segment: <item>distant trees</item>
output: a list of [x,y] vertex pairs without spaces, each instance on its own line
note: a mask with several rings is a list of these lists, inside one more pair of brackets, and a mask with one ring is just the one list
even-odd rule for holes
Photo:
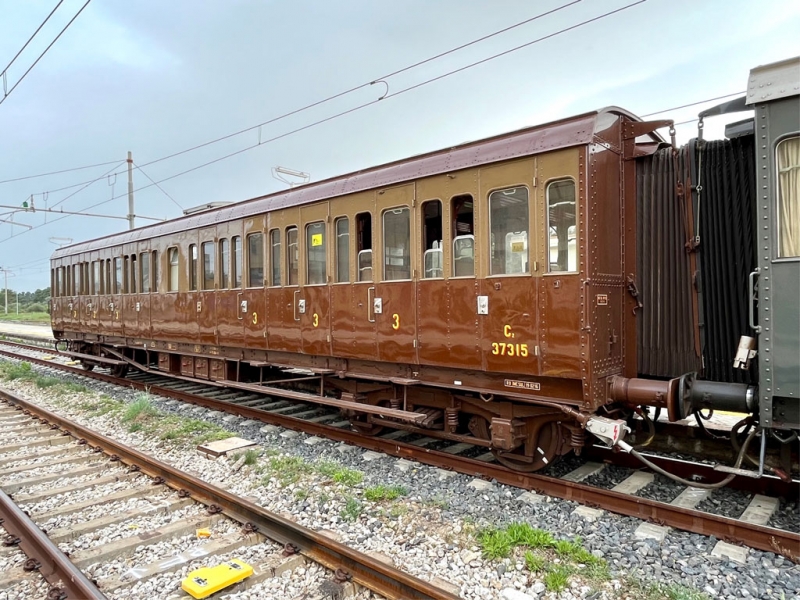
[[[16,302],[19,301],[19,312],[23,312],[27,313],[34,312],[49,312],[50,287],[39,289],[32,292],[19,292],[18,298],[16,291],[10,288],[8,290],[8,306],[9,312],[13,311],[16,312]],[[0,311],[5,305],[5,289],[0,289]]]

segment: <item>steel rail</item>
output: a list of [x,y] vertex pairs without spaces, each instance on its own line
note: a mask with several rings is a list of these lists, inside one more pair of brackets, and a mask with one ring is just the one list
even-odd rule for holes
[[23,569],[37,571],[55,588],[61,588],[71,600],[106,600],[107,598],[69,559],[60,549],[13,501],[7,494],[0,489],[0,522],[9,534],[19,540],[17,545],[30,558]]
[[[687,531],[745,545],[760,550],[779,554],[795,562],[800,562],[800,534],[765,526],[757,525],[718,515],[678,507],[665,503],[541,475],[514,471],[500,465],[486,463],[378,437],[365,437],[355,432],[323,424],[307,422],[301,419],[182,392],[165,387],[126,380],[29,357],[21,357],[0,349],[0,354],[26,360],[48,367],[55,367],[83,376],[87,376],[107,382],[131,387],[214,410],[221,411],[330,439],[356,445],[376,451],[438,467],[495,480],[501,483],[607,510],[621,515],[630,516]],[[714,477],[720,477],[711,466],[695,464],[697,472]],[[800,491],[800,486],[793,482],[781,488],[795,498]],[[771,481],[771,486],[781,486],[780,480]]]
[[224,490],[209,484],[156,459],[38,406],[5,390],[0,389],[0,398],[53,424],[76,438],[82,439],[128,465],[137,465],[140,471],[150,476],[163,478],[166,485],[178,490],[187,490],[194,499],[209,506],[216,505],[228,516],[240,522],[253,524],[258,532],[281,544],[291,544],[311,560],[333,570],[344,569],[356,583],[390,599],[415,599],[454,600],[458,597],[436,586],[289,520]]

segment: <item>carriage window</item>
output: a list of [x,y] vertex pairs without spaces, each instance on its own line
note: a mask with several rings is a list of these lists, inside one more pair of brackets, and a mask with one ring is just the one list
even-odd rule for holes
[[575,185],[572,180],[560,180],[548,184],[546,193],[547,197],[548,216],[547,227],[549,238],[548,257],[548,272],[571,272],[577,270],[576,235],[576,210]]
[[233,275],[232,279],[234,288],[242,288],[242,257],[241,236],[235,236],[232,238],[233,252]]
[[372,235],[371,226],[372,216],[369,212],[356,215],[357,235],[357,257],[358,281],[373,281],[372,264]]
[[81,282],[81,266],[82,265],[78,264],[73,266],[73,270],[74,292],[75,295],[82,295]]
[[114,270],[113,289],[113,294],[119,294],[123,293],[122,259],[118,257],[113,259]]
[[92,264],[92,270],[91,287],[90,294],[95,295],[100,293],[100,284],[101,278],[100,261],[93,261]]
[[299,259],[298,236],[298,232],[296,227],[287,228],[286,234],[287,256],[287,285],[298,285],[298,263]]
[[443,278],[443,255],[442,204],[440,200],[432,200],[422,204],[423,221],[422,225],[423,259],[423,278]]
[[154,293],[157,293],[159,288],[159,270],[158,255],[158,251],[152,251],[151,272],[152,275],[151,280],[151,288]]
[[150,260],[150,255],[146,252],[140,253],[140,284],[142,293],[149,293],[151,285]]
[[220,281],[220,289],[227,289],[229,284],[230,259],[229,254],[229,247],[227,239],[222,239],[219,241]]
[[280,268],[281,262],[281,249],[280,232],[278,229],[274,229],[270,232],[271,254],[271,286],[281,286],[281,272]]
[[137,293],[137,258],[135,254],[130,256],[130,269],[129,273],[130,277],[129,286],[129,293]]
[[56,283],[56,295],[60,297],[60,296],[64,296],[64,288],[63,267],[59,267],[55,269]]
[[343,217],[336,220],[335,224],[336,232],[336,283],[350,282],[349,263],[349,222],[347,217]]
[[214,290],[215,270],[215,248],[213,242],[202,242],[203,266],[203,271],[202,290]]
[[778,214],[778,258],[787,258],[800,257],[800,136],[782,140],[777,146]]
[[528,233],[528,191],[526,187],[516,187],[503,190],[499,190],[491,193],[489,198],[491,239],[490,250],[490,274],[520,274],[529,272]]
[[474,276],[474,234],[473,199],[471,195],[461,195],[452,198],[451,203],[452,232],[453,240],[453,273],[454,277],[469,276]]
[[309,285],[320,284],[325,284],[327,279],[326,268],[325,224],[320,222],[310,224],[306,226],[307,234],[306,246],[307,268],[307,282]]
[[189,245],[189,290],[197,290],[197,262],[198,256],[196,243]]
[[261,233],[255,233],[247,236],[248,248],[248,287],[259,287],[264,285],[264,274],[263,237]]
[[405,207],[384,211],[383,216],[384,254],[384,265],[383,280],[406,280],[411,278],[410,263],[410,238],[409,209]]
[[177,247],[167,249],[169,266],[168,277],[168,291],[178,291],[179,287],[179,252]]

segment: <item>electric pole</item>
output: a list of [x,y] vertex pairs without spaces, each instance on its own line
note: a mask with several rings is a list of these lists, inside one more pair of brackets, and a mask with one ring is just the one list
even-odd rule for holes
[[0,271],[4,272],[4,277],[5,299],[5,314],[8,314],[8,290],[7,281],[8,277],[9,269],[0,267]]
[[132,169],[133,165],[132,154],[129,150],[127,156],[128,180],[128,205],[129,209],[128,213],[129,229],[131,230],[135,228],[134,198],[133,193],[133,180]]

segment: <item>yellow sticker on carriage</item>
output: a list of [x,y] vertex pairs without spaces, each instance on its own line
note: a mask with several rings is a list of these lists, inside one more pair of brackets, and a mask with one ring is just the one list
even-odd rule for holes
[[320,232],[320,234],[312,234],[311,239],[311,243],[312,247],[322,246],[323,244],[323,236]]

